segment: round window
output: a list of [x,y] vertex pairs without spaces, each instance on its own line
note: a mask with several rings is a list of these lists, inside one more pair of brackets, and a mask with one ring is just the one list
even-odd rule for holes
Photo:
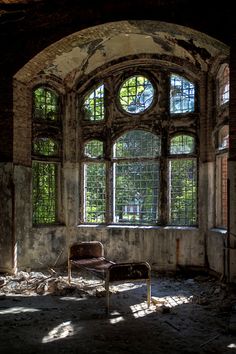
[[123,109],[127,112],[133,114],[137,114],[142,112],[148,109],[151,105],[153,101],[154,95],[154,89],[151,83],[146,77],[142,76],[132,76],[125,81],[121,87],[119,93],[119,97],[120,103]]

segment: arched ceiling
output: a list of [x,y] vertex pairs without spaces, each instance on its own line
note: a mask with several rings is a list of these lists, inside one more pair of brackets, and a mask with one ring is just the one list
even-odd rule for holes
[[32,81],[38,76],[50,76],[62,81],[68,81],[67,85],[73,86],[80,76],[87,75],[93,71],[106,64],[121,58],[142,54],[157,55],[159,59],[168,60],[168,58],[177,58],[200,71],[207,71],[215,60],[219,58],[226,58],[229,54],[229,48],[224,44],[204,34],[186,27],[163,22],[151,21],[121,21],[92,27],[75,33],[66,37],[50,46],[29,61],[14,77],[22,82]]

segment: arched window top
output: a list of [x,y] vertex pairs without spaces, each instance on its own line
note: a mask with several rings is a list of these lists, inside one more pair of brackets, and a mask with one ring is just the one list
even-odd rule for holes
[[220,150],[227,149],[229,146],[229,127],[230,126],[226,125],[219,130],[218,137],[218,149]]
[[35,120],[58,121],[59,119],[59,96],[56,92],[49,88],[48,87],[40,86],[33,91],[33,117]]
[[103,149],[103,142],[99,140],[95,140],[95,139],[86,143],[84,147],[84,154],[86,157],[95,158],[99,158],[103,157],[104,152]]
[[83,106],[84,112],[84,117],[86,120],[95,121],[100,121],[104,119],[104,86],[103,84],[99,84],[96,88],[89,92],[85,98]]
[[195,149],[195,141],[194,137],[191,136],[186,134],[180,134],[182,135],[178,135],[172,138],[170,144],[170,154],[174,155],[177,154],[189,154],[194,153]]
[[125,80],[121,87],[119,91],[119,100],[122,108],[127,112],[133,114],[137,114],[143,112],[148,109],[151,105],[153,101],[154,95],[154,89],[152,84],[146,77],[139,75],[135,75]]
[[229,69],[229,65],[225,63],[226,64],[222,64],[217,76],[218,80],[219,90],[218,96],[219,94],[219,104],[221,105],[229,101],[229,91],[230,81],[229,76],[230,72]]
[[195,85],[191,82],[185,78],[176,74],[172,74],[170,77],[170,112],[174,114],[179,113],[193,112],[195,108]]
[[59,154],[59,150],[58,143],[52,139],[50,138],[42,137],[44,138],[35,138],[33,142],[33,153],[37,154],[35,155],[46,156],[58,156]]
[[129,158],[150,157],[155,157],[160,156],[161,148],[161,141],[160,137],[152,133],[146,131],[140,130],[133,130],[124,134],[119,138],[115,142],[113,151],[114,157],[119,158]]

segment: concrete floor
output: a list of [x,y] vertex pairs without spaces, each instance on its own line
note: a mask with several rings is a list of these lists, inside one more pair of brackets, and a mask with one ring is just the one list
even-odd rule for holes
[[[9,280],[0,290],[0,354],[19,353],[23,354],[34,353],[90,353],[111,354],[126,353],[141,354],[152,353],[231,353],[236,351],[236,335],[230,326],[230,322],[235,302],[235,289],[210,276],[204,275],[152,276],[152,302],[151,307],[147,309],[146,296],[146,285],[141,283],[133,283],[119,284],[111,288],[111,309],[109,317],[105,313],[105,305],[104,288],[94,279],[89,278],[84,273],[83,277],[74,277],[72,287],[66,286],[59,291],[45,291],[42,296],[33,291],[19,291],[18,284],[22,284],[22,279],[14,282],[14,287]],[[62,273],[58,278],[62,282],[67,279]]]

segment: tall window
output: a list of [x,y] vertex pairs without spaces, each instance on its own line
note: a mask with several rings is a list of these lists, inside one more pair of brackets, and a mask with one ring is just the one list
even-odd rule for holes
[[135,223],[156,223],[158,218],[159,186],[159,163],[158,159],[160,155],[160,138],[152,133],[137,130],[133,130],[125,134],[115,142],[113,151],[114,163],[113,167],[114,171],[114,222]]
[[[106,76],[101,83],[85,92],[79,93],[80,113],[79,121],[82,125],[83,139],[81,146],[83,150],[81,187],[82,195],[80,199],[81,206],[80,219],[82,223],[104,223],[158,225],[190,225],[195,226],[197,222],[197,167],[196,142],[194,136],[187,133],[175,135],[170,141],[171,130],[177,120],[170,117],[169,112],[186,115],[182,123],[184,131],[188,131],[189,127],[186,113],[195,111],[195,85],[181,76],[171,75],[171,85],[168,93],[166,83],[169,78],[167,73],[151,72],[140,73],[136,67],[133,71],[129,68],[125,71],[118,71]],[[174,122],[169,124],[171,118]],[[167,100],[168,95],[172,100]],[[166,104],[165,109],[162,102]]]
[[[59,181],[60,144],[57,139],[52,136],[48,136],[48,132],[52,129],[52,125],[56,136],[60,136],[61,130],[59,123],[60,119],[59,114],[59,97],[53,90],[45,87],[39,87],[33,91],[33,119],[32,164],[32,221],[34,225],[43,224],[50,224],[58,222],[58,203]],[[45,135],[45,131],[47,131],[47,135]]]
[[218,133],[218,139],[216,159],[216,226],[227,228],[227,189],[228,167],[228,153],[229,133],[229,129],[227,125],[224,125]]
[[228,102],[229,100],[229,85],[230,87],[229,78],[229,68],[228,64],[223,64],[220,69],[217,76],[218,82],[218,96],[219,104],[222,105]]
[[188,135],[179,135],[172,138],[170,145],[170,151],[171,157],[169,163],[169,183],[170,223],[174,225],[193,225],[197,223],[196,215],[197,216],[196,210],[197,206],[197,163],[195,155],[195,141],[193,137]]
[[104,158],[103,146],[103,142],[96,140],[91,140],[85,144],[84,151],[84,157],[85,161],[83,166],[84,172],[84,204],[83,202],[84,210],[84,214],[83,221],[90,223],[105,223],[106,205],[106,197],[105,193],[106,181],[106,172]]

